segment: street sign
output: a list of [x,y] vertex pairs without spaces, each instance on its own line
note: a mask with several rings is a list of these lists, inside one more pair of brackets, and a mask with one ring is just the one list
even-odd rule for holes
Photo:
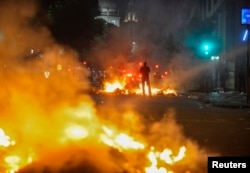
[[[246,90],[247,94],[247,104],[250,104],[250,50],[249,45],[250,47],[250,42],[249,35],[247,41],[247,64],[246,62],[247,66],[247,86]],[[250,8],[242,8],[241,11],[241,24],[246,25],[247,27],[247,31],[249,31],[250,29]],[[245,36],[246,36],[248,35],[245,35],[243,36],[246,38]],[[247,34],[246,32],[245,34]]]
[[241,24],[248,25],[250,25],[250,8],[242,8],[241,11]]

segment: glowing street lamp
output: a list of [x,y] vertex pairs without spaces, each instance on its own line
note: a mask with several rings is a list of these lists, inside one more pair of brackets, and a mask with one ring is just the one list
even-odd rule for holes
[[211,60],[219,60],[221,58],[218,56],[211,56]]

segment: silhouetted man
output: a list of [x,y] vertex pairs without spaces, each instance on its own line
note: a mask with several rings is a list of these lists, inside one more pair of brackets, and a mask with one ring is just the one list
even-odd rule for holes
[[149,77],[150,69],[147,65],[147,62],[144,62],[143,66],[140,68],[141,79],[142,85],[142,91],[144,96],[145,94],[145,84],[147,85],[148,89],[148,94],[151,95],[151,89]]

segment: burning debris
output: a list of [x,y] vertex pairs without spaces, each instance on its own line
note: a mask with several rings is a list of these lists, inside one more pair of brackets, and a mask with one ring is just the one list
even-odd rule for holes
[[[25,101],[21,91],[17,88],[13,88],[14,95],[15,99],[11,100],[10,104],[18,111],[7,109],[1,118],[0,142],[1,160],[1,164],[0,171],[6,173],[12,173],[16,172],[21,173],[46,172],[50,173],[63,172],[78,172],[84,170],[87,172],[121,172],[138,173],[173,172],[178,173],[181,171],[197,172],[197,164],[194,169],[190,163],[198,164],[199,168],[201,154],[198,148],[190,141],[183,136],[179,126],[175,122],[173,118],[168,119],[161,122],[155,123],[148,127],[149,131],[145,131],[145,125],[135,113],[131,112],[118,113],[120,118],[113,118],[116,111],[109,110],[110,116],[106,116],[96,110],[92,101],[87,95],[71,97],[75,98],[68,100],[63,97],[59,100],[52,99],[55,103],[52,105],[35,105],[42,102],[37,101],[37,95],[43,100],[49,99],[40,93],[35,95],[32,91],[27,93],[29,100]],[[51,88],[41,83],[46,91],[50,94]],[[174,114],[169,111],[168,115]]]
[[[194,172],[200,171],[202,167],[197,170],[197,166],[201,166],[199,160],[200,154],[197,148],[193,148],[192,142],[185,139],[179,134],[179,135],[172,144],[166,144],[170,141],[173,134],[162,137],[160,141],[146,141],[157,137],[154,133],[159,133],[155,130],[162,124],[154,124],[151,128],[148,140],[144,135],[140,140],[136,139],[117,128],[111,128],[95,122],[88,127],[85,125],[70,125],[65,128],[61,136],[53,136],[54,141],[49,140],[45,142],[44,136],[40,136],[44,142],[39,144],[32,143],[28,146],[20,145],[15,142],[1,130],[1,152],[5,153],[3,154],[1,171],[8,173],[16,172],[20,173],[41,172],[47,172],[51,173],[62,172],[82,171],[93,172],[124,172],[135,173],[139,172],[144,173],[158,173],[181,172],[185,171]],[[178,127],[172,127],[174,122],[165,123],[166,127],[177,128],[171,132],[179,131]],[[171,146],[173,145],[175,149],[166,148],[167,145]],[[183,147],[177,144],[183,142]],[[193,168],[194,165],[189,163],[199,164]],[[164,143],[165,137],[169,140]],[[112,126],[112,120],[109,120],[111,124]],[[154,142],[155,146],[152,145]]]
[[[103,89],[101,89],[100,88],[99,93],[108,94],[122,94],[127,95],[131,94],[138,95],[142,95],[142,91],[141,76],[135,73],[129,73],[118,76],[114,76],[113,78],[104,79],[103,82]],[[151,88],[152,95],[170,95],[177,96],[177,94],[176,90],[170,88],[164,87],[162,87],[153,83],[152,87]],[[145,88],[146,86],[145,90],[147,95],[148,95],[148,89],[146,85]]]

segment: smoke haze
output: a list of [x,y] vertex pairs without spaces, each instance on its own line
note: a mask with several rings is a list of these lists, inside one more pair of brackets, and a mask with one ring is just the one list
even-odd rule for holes
[[[173,73],[166,80],[161,82],[164,86],[160,87],[174,86],[176,90],[187,90],[191,87],[197,87],[193,85],[194,81],[196,80],[201,68],[200,68],[196,58],[185,48],[183,40],[186,33],[185,29],[198,12],[198,0],[188,1],[165,1],[157,0],[158,1],[149,0],[144,1],[134,1],[133,9],[134,9],[138,22],[122,22],[121,27],[119,28],[115,28],[108,33],[105,43],[96,44],[91,51],[91,55],[89,60],[91,63],[95,61],[101,65],[103,69],[107,69],[111,66],[121,69],[126,69],[137,73],[139,69],[138,65],[140,62],[147,61],[152,70],[152,79],[153,77],[153,73],[156,72],[155,65],[158,63],[160,72],[168,71]],[[190,8],[190,3],[192,3],[192,7]],[[175,80],[181,77],[181,80]]]
[[[38,7],[34,1],[5,1],[0,8],[0,31],[1,35],[0,46],[1,83],[0,104],[1,108],[0,126],[10,138],[15,141],[14,145],[2,150],[0,170],[7,168],[21,173],[36,172],[77,172],[81,171],[88,172],[118,172],[127,171],[132,173],[145,168],[149,163],[146,156],[151,144],[160,149],[171,146],[176,154],[179,146],[186,145],[189,157],[181,163],[181,167],[173,166],[176,172],[198,169],[196,172],[202,172],[204,166],[199,162],[204,160],[205,153],[192,141],[185,138],[181,129],[174,120],[175,112],[172,110],[165,112],[170,118],[149,126],[149,135],[144,134],[145,126],[144,122],[134,110],[129,102],[122,111],[116,109],[116,102],[104,109],[104,107],[97,110],[95,103],[86,92],[90,86],[88,79],[89,72],[86,68],[79,66],[78,55],[74,50],[62,46],[53,39],[46,27],[34,24],[32,20],[36,14]],[[145,145],[145,150],[126,150],[121,147],[116,148],[108,146],[104,141],[110,141],[112,136],[107,136],[111,130],[114,136],[125,133],[133,137]],[[113,44],[124,46],[118,37],[114,34],[114,39],[109,40],[107,49],[95,49],[94,54],[100,56],[104,65],[111,63],[126,62],[124,56],[119,54],[119,49],[114,49]],[[9,167],[2,167],[3,163],[7,163]],[[168,132],[164,131],[164,127],[168,127]]]

